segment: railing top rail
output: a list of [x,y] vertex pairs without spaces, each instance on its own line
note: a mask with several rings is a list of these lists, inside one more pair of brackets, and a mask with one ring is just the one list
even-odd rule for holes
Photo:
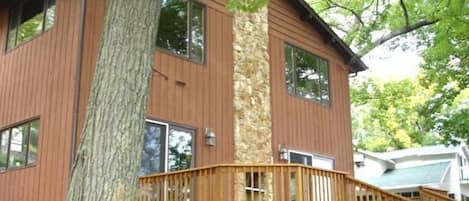
[[452,201],[454,200],[446,196],[440,194],[431,190],[431,189],[424,187],[420,187],[421,192],[429,194],[432,196],[437,197],[439,199],[441,199],[445,201]]
[[304,165],[298,164],[219,164],[217,165],[213,165],[182,170],[170,172],[160,173],[148,175],[140,177],[140,179],[150,178],[155,177],[173,175],[185,173],[196,172],[200,171],[207,170],[222,168],[278,168],[283,167],[298,168],[302,168],[318,170],[323,172],[327,172],[337,174],[344,175],[348,175],[348,173],[339,171],[322,169]]
[[356,178],[349,176],[347,176],[347,180],[348,179],[361,185],[374,190],[380,191],[388,195],[398,199],[408,201],[412,201],[411,199],[404,197],[398,195],[394,193],[387,190],[382,189],[378,187],[372,185],[356,179]]

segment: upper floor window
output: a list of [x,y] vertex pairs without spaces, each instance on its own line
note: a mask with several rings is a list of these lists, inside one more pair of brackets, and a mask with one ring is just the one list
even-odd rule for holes
[[170,52],[198,62],[204,63],[205,40],[204,36],[205,20],[204,7],[201,5],[190,0],[161,0],[162,5],[160,17],[160,21],[158,31],[157,46]]
[[39,133],[39,120],[34,120],[19,125],[4,129],[0,131],[0,172],[10,169],[14,169],[28,166],[36,164],[37,158],[38,149]]
[[288,93],[294,95],[311,100],[317,101],[328,105],[330,100],[329,83],[329,71],[328,62],[324,59],[296,47],[286,44],[285,47],[285,63],[286,87]]
[[9,16],[8,36],[7,41],[7,50],[11,50],[17,46],[30,40],[44,32],[52,27],[55,21],[55,0],[26,0],[9,10]]

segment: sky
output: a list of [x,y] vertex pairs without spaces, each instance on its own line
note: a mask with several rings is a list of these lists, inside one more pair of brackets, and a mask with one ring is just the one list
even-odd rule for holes
[[[373,77],[374,78],[378,78],[384,81],[398,80],[408,78],[414,78],[418,75],[419,71],[419,65],[422,59],[418,54],[420,50],[411,47],[403,51],[402,48],[390,49],[385,46],[379,46],[371,52],[364,56],[362,59],[369,68],[367,71],[362,72],[358,74],[358,79],[362,80]],[[414,41],[405,41],[411,44],[413,44]],[[411,39],[404,39],[407,40],[413,40]]]

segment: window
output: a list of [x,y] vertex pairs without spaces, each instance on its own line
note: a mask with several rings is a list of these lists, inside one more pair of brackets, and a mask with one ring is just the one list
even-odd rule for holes
[[55,21],[55,0],[26,0],[10,10],[9,15],[9,23],[7,45],[7,50],[10,50],[34,38],[52,27]]
[[201,5],[190,0],[162,0],[161,2],[162,6],[160,16],[160,22],[158,30],[157,46],[170,52],[198,62],[204,63],[205,40],[204,36],[205,20],[204,7]]
[[469,196],[461,195],[461,201],[469,201]]
[[295,47],[288,44],[285,44],[285,64],[286,88],[288,93],[293,95],[325,104],[329,104],[330,100],[329,85],[329,69],[327,61],[317,56]]
[[334,159],[327,157],[322,156],[320,155],[304,153],[296,151],[290,150],[289,151],[289,161],[290,163],[301,164],[309,166],[317,167],[318,168],[330,170],[334,170]]
[[289,154],[289,161],[290,163],[299,164],[305,165],[312,166],[312,160],[313,156],[309,154],[296,152],[290,151]]
[[448,193],[448,197],[454,200],[455,198],[455,194],[454,193],[450,193],[449,195]]
[[144,136],[144,143],[142,149],[140,174],[141,176],[150,174],[157,173],[187,169],[193,167],[193,143],[195,132],[194,130],[189,129],[178,126],[168,124],[154,121],[147,121]]
[[5,171],[9,169],[14,169],[28,166],[33,165],[37,162],[38,144],[39,138],[39,120],[34,120],[16,126],[5,129],[0,132],[0,171]]
[[403,192],[402,191],[401,196],[409,198],[413,197],[412,196],[412,192]]

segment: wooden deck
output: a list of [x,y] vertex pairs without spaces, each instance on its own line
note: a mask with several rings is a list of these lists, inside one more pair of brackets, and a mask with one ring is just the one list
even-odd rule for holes
[[[255,165],[237,165],[218,165],[147,176],[140,178],[139,201],[234,201],[240,200],[245,201],[409,201],[411,200],[359,181],[343,172],[324,170],[301,165],[287,164]],[[434,196],[424,201],[435,201]],[[449,200],[439,198],[435,200],[449,201]]]

